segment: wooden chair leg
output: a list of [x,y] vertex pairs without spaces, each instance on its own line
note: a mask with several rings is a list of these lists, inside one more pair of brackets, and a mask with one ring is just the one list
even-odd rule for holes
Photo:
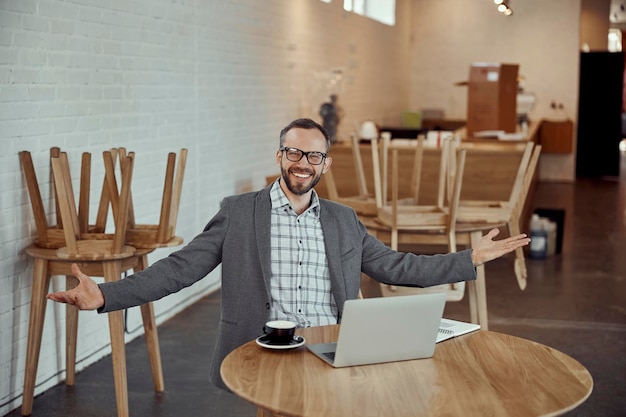
[[[514,270],[518,285],[521,290],[525,290],[527,283],[527,273],[525,260],[524,256],[524,252],[522,248],[517,248],[515,252]],[[514,236],[520,234],[519,222],[519,218],[513,218],[507,225],[508,231],[510,236]]]
[[49,287],[50,279],[48,272],[48,261],[41,259],[36,259],[34,263],[33,282],[30,311],[29,316],[29,324],[25,371],[23,395],[23,400],[21,410],[22,415],[26,416],[32,414],[36,377],[40,351],[42,338],[42,334],[47,301],[46,296]]
[[[128,398],[126,360],[124,338],[123,313],[121,310],[108,313],[112,353],[113,370],[117,405],[117,413],[118,417],[129,417]],[[104,277],[106,282],[112,282],[120,279],[121,271],[121,265],[119,261],[110,261],[104,263]]]
[[156,392],[163,392],[165,388],[163,374],[158,336],[156,321],[155,319],[153,303],[147,303],[140,306],[145,334],[146,342],[154,386]]
[[467,281],[467,288],[469,304],[470,314],[470,322],[478,324],[478,311],[477,302],[476,281]]
[[[144,328],[146,342],[151,369],[154,386],[156,392],[163,392],[165,389],[162,365],[160,349],[157,326],[154,311],[153,303],[148,303],[140,306]],[[136,270],[139,271],[145,269],[148,265],[147,254],[140,257]]]
[[[76,365],[77,334],[78,326],[78,318],[79,310],[74,306],[68,304],[65,305],[66,311],[66,385],[71,386],[75,385]],[[78,280],[69,274],[66,278],[66,289],[72,289],[78,284]]]
[[[481,325],[481,329],[488,330],[487,300],[486,295],[486,285],[485,264],[476,267],[477,275],[477,279],[474,281],[470,281],[470,287],[474,287],[472,291],[473,295],[470,299],[470,311],[472,316],[472,322],[477,323]],[[474,247],[483,235],[480,231],[471,232],[471,246]],[[474,307],[472,307],[472,298],[474,298]]]
[[[390,246],[392,249],[397,251],[399,246],[398,239],[398,232],[397,228],[393,227],[392,226],[390,242]],[[394,285],[390,285],[386,284],[389,291],[395,292],[398,291],[398,287]]]

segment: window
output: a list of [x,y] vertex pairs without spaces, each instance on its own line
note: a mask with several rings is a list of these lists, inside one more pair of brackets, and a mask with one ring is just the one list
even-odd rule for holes
[[608,35],[608,50],[611,52],[622,52],[622,33],[620,29],[610,28]]
[[344,10],[352,12],[368,17],[372,19],[391,26],[395,25],[395,0],[344,0]]

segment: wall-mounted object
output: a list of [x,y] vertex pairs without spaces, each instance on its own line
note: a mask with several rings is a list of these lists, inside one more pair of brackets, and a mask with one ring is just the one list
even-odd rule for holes
[[573,150],[573,123],[571,120],[557,121],[543,120],[540,125],[539,138],[543,153],[548,153],[571,154]]
[[474,132],[480,131],[501,130],[507,133],[515,133],[517,126],[517,92],[518,64],[488,63],[480,62],[471,64],[468,85],[467,136],[471,137]]

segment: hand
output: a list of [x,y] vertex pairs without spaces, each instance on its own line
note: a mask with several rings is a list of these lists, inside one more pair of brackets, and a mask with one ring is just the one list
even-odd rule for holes
[[104,297],[99,287],[90,277],[86,275],[79,269],[78,265],[74,263],[71,267],[73,275],[78,279],[79,283],[76,287],[70,290],[47,294],[48,299],[58,302],[74,305],[81,310],[94,310],[104,306]]
[[502,256],[530,243],[530,240],[526,234],[521,234],[497,241],[492,239],[499,234],[499,228],[494,228],[481,238],[472,250],[472,262],[475,267]]

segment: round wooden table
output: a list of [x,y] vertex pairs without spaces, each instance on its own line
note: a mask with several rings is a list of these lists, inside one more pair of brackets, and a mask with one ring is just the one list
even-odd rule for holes
[[[439,343],[432,358],[426,359],[342,368],[333,368],[309,352],[304,346],[291,350],[268,350],[257,345],[255,341],[248,342],[229,354],[222,363],[221,372],[224,382],[234,393],[259,407],[259,415],[308,417],[393,416],[554,416],[567,412],[585,401],[592,391],[593,381],[587,369],[574,359],[550,347],[524,339],[494,332],[482,330]],[[317,343],[337,340],[339,325],[299,329],[307,343]]]

